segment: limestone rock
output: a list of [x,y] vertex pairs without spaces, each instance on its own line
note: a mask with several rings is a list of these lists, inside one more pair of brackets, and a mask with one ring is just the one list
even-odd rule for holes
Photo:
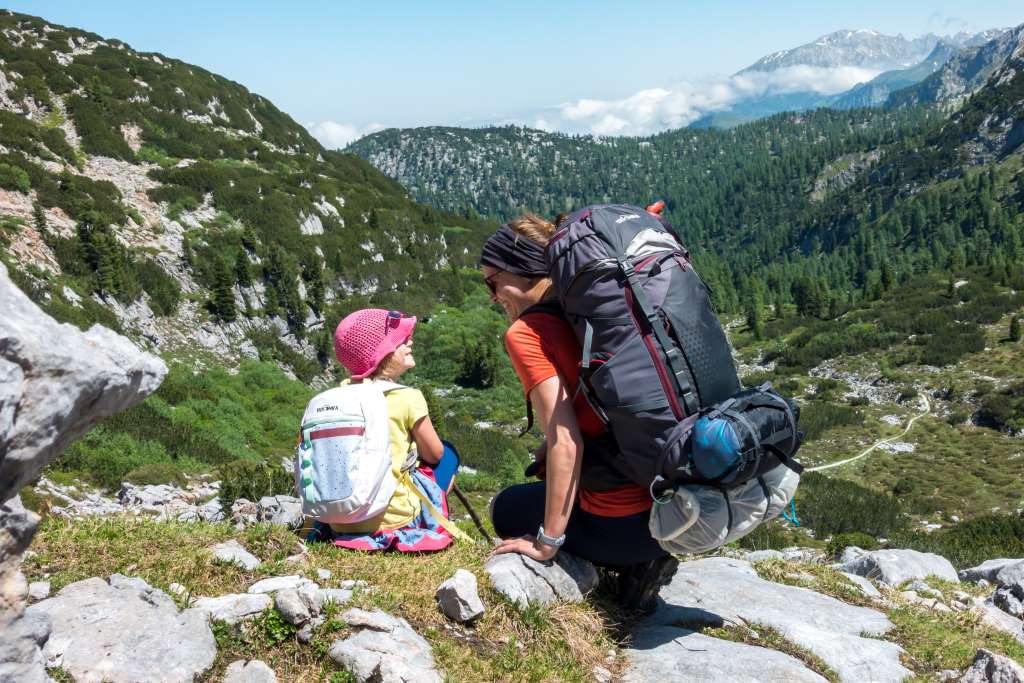
[[229,665],[225,672],[223,683],[277,683],[277,679],[273,670],[264,662],[257,660],[246,661],[238,660]]
[[337,663],[352,672],[359,683],[370,681],[385,683],[441,683],[442,677],[437,672],[429,643],[414,631],[404,619],[394,617],[379,610],[369,612],[353,608],[342,615],[342,619],[351,626],[361,630],[346,639],[336,641],[329,650],[329,656]]
[[977,566],[962,570],[958,574],[961,581],[967,581],[976,582],[983,579],[990,582],[996,581],[996,576],[1002,569],[1019,564],[1024,565],[1024,558],[1012,559],[1001,558],[987,560]]
[[773,628],[791,641],[817,655],[845,681],[898,681],[912,673],[900,664],[901,647],[886,641],[864,636],[880,636],[892,628],[892,623],[877,610],[853,606],[805,588],[784,585],[761,579],[749,563],[729,558],[714,557],[681,564],[671,582],[660,591],[663,602],[649,621],[650,625],[690,628],[703,625],[720,626],[726,623],[758,623]]
[[323,581],[327,581],[332,577],[332,573],[329,569],[319,568],[316,570],[317,578]]
[[839,563],[844,565],[852,562],[867,554],[867,551],[856,546],[847,546],[842,552],[839,557]]
[[1024,619],[1024,584],[1013,584],[1015,585],[999,588],[992,597],[993,603],[1005,612],[1019,619]]
[[807,668],[795,658],[773,650],[715,638],[690,630],[669,626],[646,626],[636,631],[627,653],[629,665],[623,676],[624,683],[646,683],[650,681],[671,681],[681,683],[704,683],[708,681],[728,681],[732,683],[761,683],[765,681],[783,681],[795,683],[823,683],[826,679]]
[[767,549],[750,552],[746,554],[743,559],[748,562],[752,563],[769,560],[784,560],[784,555],[780,550]]
[[248,571],[256,569],[260,564],[260,560],[250,553],[235,539],[230,540],[216,545],[211,548],[215,561],[230,564],[234,564]]
[[320,589],[318,592],[320,600],[322,604],[333,603],[339,605],[345,604],[352,599],[352,590],[341,588],[329,588],[327,589]]
[[448,618],[461,623],[472,621],[484,613],[484,607],[478,594],[477,580],[474,574],[464,569],[458,569],[454,575],[441,584],[435,594],[440,609]]
[[866,577],[895,587],[906,581],[914,579],[923,579],[931,575],[954,583],[959,582],[956,570],[947,559],[935,554],[906,549],[872,551],[842,567],[843,571]]
[[1002,587],[1006,587],[1019,586],[1024,592],[1024,561],[1001,568],[995,575],[995,582]]
[[871,581],[864,577],[844,572],[843,575],[854,584],[867,596],[873,598],[880,598],[881,594]]
[[272,603],[271,596],[264,594],[229,594],[216,597],[200,597],[192,604],[193,608],[206,614],[211,621],[222,621],[232,624],[256,615],[268,608]]
[[980,622],[984,625],[1012,636],[1019,642],[1024,643],[1024,622],[1009,615],[996,606],[993,599],[983,600],[975,597],[971,602],[971,606],[980,614]]
[[[0,310],[4,311],[0,331],[0,494],[0,502],[8,500],[23,486],[37,477],[43,468],[76,439],[103,419],[133,405],[156,390],[168,370],[162,360],[141,351],[127,339],[97,324],[84,333],[72,325],[58,323],[43,312],[9,280],[5,266],[0,265]],[[57,340],[61,343],[43,344],[39,340]]]
[[257,504],[257,517],[258,521],[284,525],[292,529],[297,529],[301,527],[304,519],[301,500],[295,497],[282,495],[262,497]]
[[53,597],[30,606],[27,612],[48,617],[52,624],[52,631],[42,650],[49,666],[61,666],[78,681],[109,681],[113,683],[153,680],[190,682],[210,668],[216,656],[216,642],[203,612],[195,609],[178,610],[169,596],[140,579],[113,575],[109,583],[99,578],[91,578],[68,585]]
[[979,649],[971,666],[960,679],[960,683],[1024,683],[1024,667],[1007,657],[993,653],[985,649]]
[[288,623],[296,626],[300,626],[311,618],[311,613],[309,608],[295,589],[286,589],[277,591],[274,597],[275,608],[281,613],[283,619]]
[[313,582],[299,575],[287,575],[285,576],[272,577],[258,581],[249,587],[247,592],[252,594],[267,593],[274,593],[281,590],[292,589],[297,589],[304,585],[314,585]]
[[574,557],[565,552],[559,552],[552,562],[542,563],[517,553],[510,553],[493,556],[484,566],[496,590],[523,607],[533,604],[547,604],[555,601],[578,602],[597,586],[598,578],[595,567],[590,563]]
[[40,601],[50,596],[51,586],[49,581],[37,581],[29,584],[28,591],[28,597],[34,601]]

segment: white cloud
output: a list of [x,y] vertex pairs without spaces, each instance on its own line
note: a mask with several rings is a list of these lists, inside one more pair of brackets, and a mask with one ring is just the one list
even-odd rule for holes
[[377,123],[372,123],[364,127],[360,127],[350,124],[331,121],[306,123],[306,129],[328,149],[339,149],[364,136],[384,129],[387,126]]
[[879,71],[847,66],[833,68],[799,65],[771,71],[750,71],[721,79],[698,82],[682,82],[670,88],[645,89],[620,100],[583,99],[558,105],[553,116],[546,114],[538,120],[548,129],[604,135],[643,135],[688,125],[705,114],[726,110],[747,98],[808,92],[824,95],[836,94],[875,77]]

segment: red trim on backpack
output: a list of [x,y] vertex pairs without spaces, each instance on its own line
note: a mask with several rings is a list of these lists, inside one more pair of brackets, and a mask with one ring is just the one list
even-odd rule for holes
[[316,440],[326,438],[345,436],[362,436],[365,432],[365,427],[339,427],[322,430],[313,431],[310,436],[310,440]]
[[627,284],[624,290],[627,306],[635,325],[640,332],[645,345],[649,352],[663,388],[664,392],[676,419],[682,420],[685,414],[671,385],[667,370],[663,363],[650,333],[644,332],[634,310],[634,298],[631,289]]

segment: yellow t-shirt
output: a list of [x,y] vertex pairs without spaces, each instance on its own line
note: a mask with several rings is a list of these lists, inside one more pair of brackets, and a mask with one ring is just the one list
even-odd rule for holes
[[389,417],[390,443],[392,459],[392,472],[398,481],[398,485],[385,512],[373,518],[352,524],[331,524],[332,529],[336,532],[345,533],[371,532],[380,529],[393,529],[402,527],[410,523],[420,512],[421,502],[415,491],[411,480],[403,481],[401,475],[401,469],[414,445],[412,429],[419,420],[428,415],[428,408],[422,392],[417,389],[407,387],[387,392],[385,396]]

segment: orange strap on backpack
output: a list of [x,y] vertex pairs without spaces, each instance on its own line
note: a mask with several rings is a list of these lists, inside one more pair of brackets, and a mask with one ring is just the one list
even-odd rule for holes
[[651,204],[646,207],[646,211],[652,214],[656,215],[660,215],[664,210],[666,206],[664,200],[659,200]]

